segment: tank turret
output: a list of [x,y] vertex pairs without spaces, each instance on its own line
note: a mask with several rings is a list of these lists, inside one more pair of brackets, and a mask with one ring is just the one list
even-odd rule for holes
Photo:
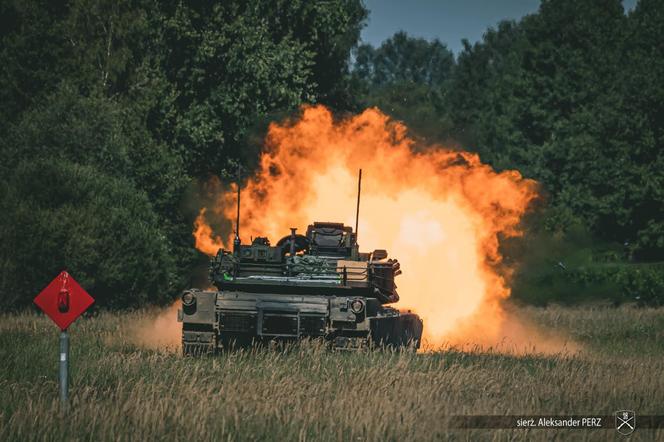
[[268,238],[258,237],[249,245],[238,245],[237,252],[220,249],[210,265],[210,280],[220,290],[239,288],[261,291],[304,293],[311,290],[307,287],[320,286],[318,293],[333,295],[337,293],[352,294],[360,296],[374,297],[384,304],[397,302],[399,298],[394,280],[401,271],[397,259],[388,259],[386,250],[377,250],[371,253],[360,253],[352,228],[339,223],[316,222],[307,228],[306,235],[299,235],[293,228],[291,234],[282,238],[272,247]]

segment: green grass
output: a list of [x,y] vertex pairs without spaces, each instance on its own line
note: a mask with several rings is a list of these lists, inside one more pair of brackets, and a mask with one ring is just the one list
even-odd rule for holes
[[[519,312],[541,327],[573,338],[583,349],[576,355],[510,355],[480,351],[464,352],[453,350],[415,354],[384,352],[348,353],[327,351],[315,342],[283,350],[258,349],[199,359],[184,358],[175,352],[144,349],[135,344],[134,325],[152,320],[150,313],[105,314],[77,322],[71,329],[72,378],[70,411],[64,419],[59,410],[57,383],[58,330],[48,319],[32,314],[0,316],[0,440],[425,440],[450,438],[457,440],[623,440],[614,430],[453,430],[446,427],[446,416],[468,414],[610,414],[619,409],[634,409],[639,414],[664,414],[664,309],[640,309],[625,307],[521,308]],[[639,429],[630,440],[664,439],[664,432]]]

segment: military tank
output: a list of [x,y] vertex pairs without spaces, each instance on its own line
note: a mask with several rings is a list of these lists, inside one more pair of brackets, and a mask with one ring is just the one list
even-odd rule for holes
[[[182,347],[185,354],[199,354],[272,341],[284,341],[308,338],[321,338],[337,349],[357,349],[377,346],[397,348],[419,348],[423,326],[419,316],[409,311],[401,311],[388,305],[399,301],[395,279],[401,272],[397,259],[389,259],[386,250],[375,250],[369,253],[360,252],[357,240],[357,229],[335,222],[313,222],[303,236],[294,228],[273,246],[267,237],[255,237],[249,245],[242,244],[236,232],[233,250],[220,249],[210,263],[209,274],[210,280],[217,290],[186,289],[181,295],[182,307],[178,312],[178,320],[182,322]],[[237,232],[239,228],[239,195]],[[358,216],[359,212],[359,187],[358,183]]]

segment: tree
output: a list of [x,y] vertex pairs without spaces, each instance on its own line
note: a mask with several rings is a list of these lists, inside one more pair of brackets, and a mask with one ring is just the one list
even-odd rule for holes
[[342,81],[347,69],[348,56],[359,35],[359,30],[366,13],[358,1],[307,2],[293,1],[226,2],[222,3],[181,2],[162,7],[164,55],[161,68],[172,87],[172,100],[162,112],[159,129],[165,140],[182,154],[192,174],[199,175],[219,172],[228,158],[241,158],[247,131],[257,119],[277,110],[293,110],[302,103],[320,100],[332,104],[344,103]]
[[448,142],[451,125],[445,106],[448,84],[454,69],[455,63],[453,53],[438,40],[428,41],[424,39],[410,37],[404,32],[398,32],[376,49],[367,44],[359,46],[355,53],[355,62],[353,70],[353,80],[362,97],[361,102],[362,107],[376,106],[396,119],[404,121],[413,132],[413,135],[437,141]]
[[44,99],[42,103],[23,113],[20,120],[13,125],[0,145],[2,163],[0,170],[6,176],[22,161],[34,161],[46,158],[51,160],[90,165],[114,177],[127,179],[148,195],[152,204],[164,217],[164,221],[171,218],[181,195],[189,181],[180,158],[165,146],[153,140],[145,127],[141,125],[141,115],[113,100],[98,96],[87,97],[68,84],[62,84],[56,91]]
[[621,227],[636,231],[633,247],[636,253],[644,259],[664,259],[664,86],[661,80],[664,76],[664,46],[660,37],[664,32],[664,3],[651,0],[640,0],[629,17],[624,46],[624,62],[619,77],[622,99],[606,129],[611,131],[615,143],[620,143],[628,153],[626,157],[633,166],[630,170],[630,187],[625,189],[631,214],[622,220]]
[[2,185],[0,207],[4,215],[0,221],[0,240],[4,244],[0,253],[2,305],[15,308],[28,305],[33,297],[63,268],[68,269],[94,295],[98,305],[110,307],[140,306],[147,302],[158,303],[168,302],[177,282],[175,263],[169,249],[169,243],[145,194],[124,180],[110,176],[91,166],[74,164],[63,159],[55,160],[22,161]]
[[375,49],[369,45],[363,45],[358,48],[356,54],[355,73],[366,81],[375,86],[400,83],[412,83],[438,87],[449,78],[454,67],[454,57],[451,51],[437,39],[430,41],[420,38],[409,37],[405,32],[401,31],[383,42],[381,46]]
[[[248,136],[256,125],[275,112],[289,112],[303,103],[319,101],[342,108],[352,101],[348,88],[348,54],[357,42],[366,11],[359,0],[222,2],[132,0],[8,1],[0,3],[0,81],[4,84],[0,94],[0,199],[4,215],[1,234],[10,251],[2,254],[0,265],[6,275],[0,287],[22,299],[58,267],[67,265],[102,298],[100,304],[119,307],[163,300],[165,295],[173,297],[192,277],[192,266],[200,257],[193,247],[191,231],[194,214],[186,212],[192,181],[218,174],[229,162],[254,163],[256,151]],[[24,287],[13,274],[18,270],[28,275]],[[67,182],[67,175],[90,189]],[[115,237],[123,252],[109,243]],[[64,253],[54,249],[63,243]],[[60,218],[77,219],[75,224]]]
[[144,84],[151,64],[157,55],[154,51],[159,31],[150,17],[158,3],[148,0],[78,0],[69,2],[32,0],[27,2],[9,0],[0,4],[0,15],[3,21],[0,27],[0,59],[4,60],[0,74],[3,123],[15,121],[16,117],[54,91],[62,81],[74,86],[82,93],[89,95],[99,94],[109,97],[128,93],[130,89]]
[[[476,149],[484,159],[500,169],[515,168],[540,181],[549,196],[554,220],[570,219],[563,213],[571,213],[599,237],[622,244],[638,242],[639,231],[647,225],[653,226],[657,217],[655,192],[661,174],[649,166],[657,163],[654,146],[646,147],[642,122],[647,120],[652,104],[636,104],[632,98],[641,95],[634,86],[631,92],[625,89],[638,74],[629,74],[634,69],[653,69],[637,62],[627,62],[639,52],[627,46],[636,40],[626,34],[633,16],[625,17],[620,1],[580,2],[557,0],[543,2],[537,14],[526,17],[518,23],[502,23],[497,30],[489,30],[481,43],[466,48],[459,58],[450,96],[450,109],[456,132],[466,145]],[[653,33],[637,44],[650,48],[656,40]],[[642,60],[658,59],[650,54]]]

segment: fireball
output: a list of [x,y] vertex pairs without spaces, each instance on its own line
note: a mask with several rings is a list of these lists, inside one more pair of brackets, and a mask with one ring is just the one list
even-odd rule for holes
[[[522,177],[518,171],[495,171],[475,154],[438,146],[421,146],[408,136],[406,126],[393,120],[374,107],[358,115],[338,120],[323,106],[304,107],[300,118],[270,125],[258,169],[242,189],[241,220],[241,238],[244,243],[257,236],[267,236],[274,241],[296,226],[301,232],[313,221],[334,221],[354,225],[358,170],[363,169],[362,192],[358,237],[362,250],[386,249],[401,262],[403,273],[397,280],[401,299],[399,307],[416,311],[424,320],[426,342],[435,345],[446,343],[485,343],[497,340],[506,318],[500,302],[511,294],[504,272],[498,272],[502,259],[499,250],[499,238],[520,235],[519,222],[537,193],[536,182]],[[219,195],[215,204],[201,210],[194,227],[197,249],[210,255],[223,245],[230,247],[233,234],[216,234],[207,221],[213,217],[234,220],[236,207],[236,188]]]

